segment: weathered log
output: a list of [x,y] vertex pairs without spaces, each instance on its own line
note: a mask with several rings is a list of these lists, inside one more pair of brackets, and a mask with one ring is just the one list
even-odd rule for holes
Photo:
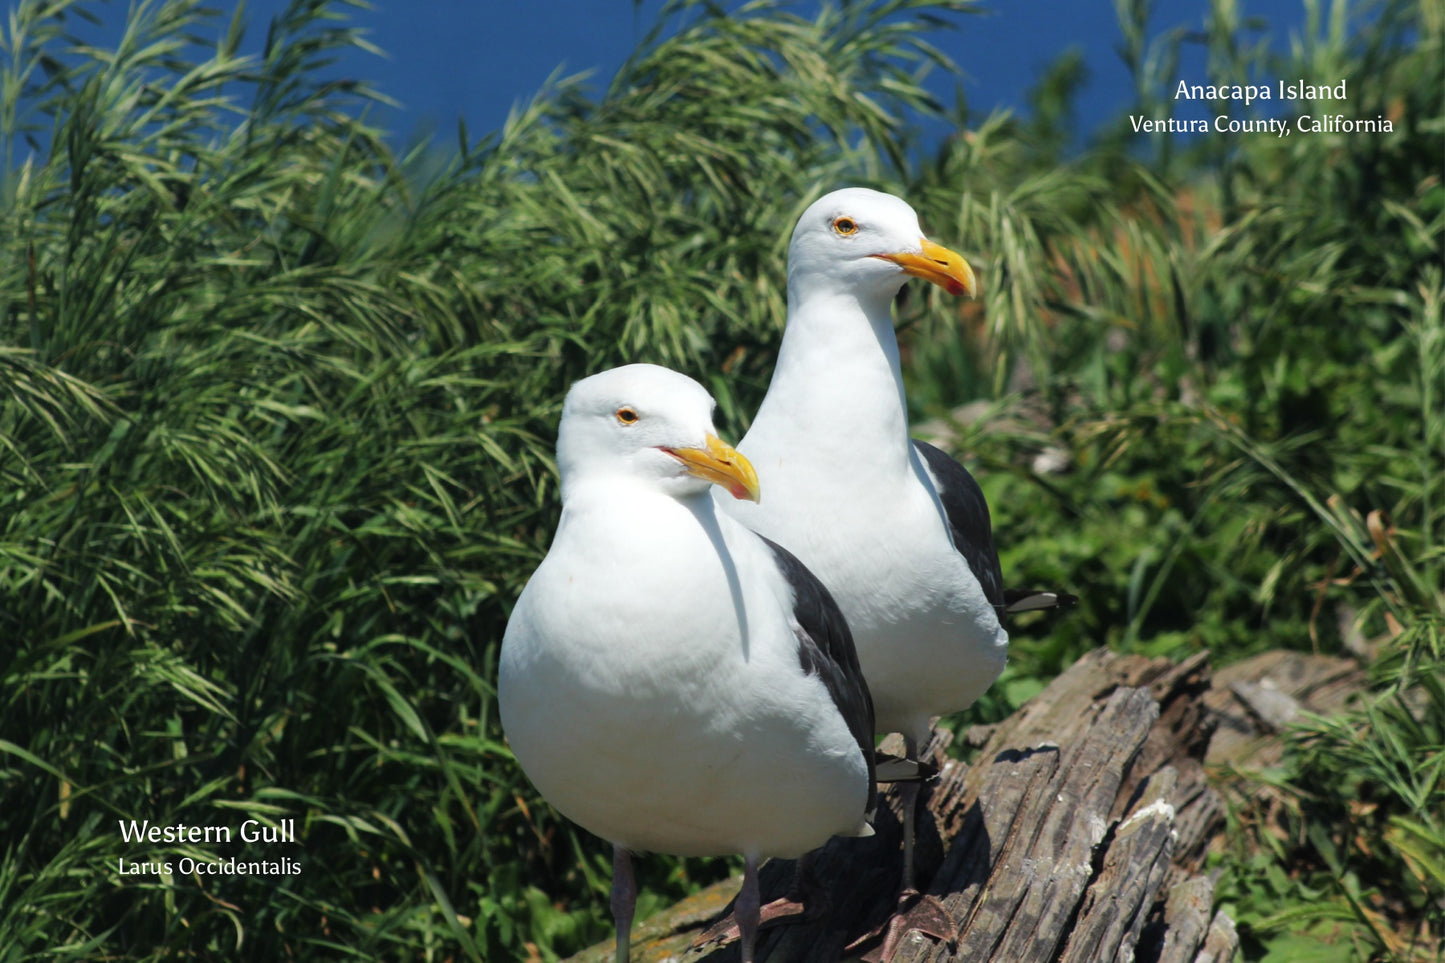
[[[929,813],[920,816],[916,871],[954,923],[949,940],[909,931],[900,941],[894,959],[902,963],[998,960],[1013,963],[1085,963],[1140,960],[1150,963],[1229,963],[1238,945],[1231,919],[1213,909],[1213,882],[1199,874],[1207,848],[1223,827],[1223,802],[1206,777],[1205,764],[1274,757],[1269,735],[1292,713],[1290,700],[1313,711],[1338,709],[1360,681],[1352,662],[1274,653],[1211,676],[1205,652],[1179,663],[1097,650],[1084,657],[1008,720],[965,733],[965,745],[980,747],[971,765],[947,757],[950,734],[937,730],[925,754],[940,766],[940,775],[921,793]],[[887,925],[895,910],[901,871],[901,828],[896,790],[888,792],[868,839],[833,839],[817,856],[808,916],[763,928],[757,958],[768,963],[826,963],[859,959],[878,943],[844,949]],[[632,958],[639,963],[727,963],[738,958],[737,944],[692,946],[739,888],[736,878],[719,884],[642,923],[635,932]],[[795,875],[792,861],[772,861],[761,874],[764,901],[787,894]],[[611,960],[612,944],[602,944],[572,958],[574,963]]]

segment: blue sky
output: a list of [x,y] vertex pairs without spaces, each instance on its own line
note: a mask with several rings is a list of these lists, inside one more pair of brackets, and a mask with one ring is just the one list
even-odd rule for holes
[[[541,3],[522,0],[374,0],[374,9],[353,12],[353,20],[388,57],[359,55],[338,65],[341,72],[368,80],[403,106],[398,110],[373,115],[401,144],[428,130],[451,142],[458,117],[464,117],[473,139],[501,125],[513,105],[534,95],[559,66],[567,74],[592,70],[592,83],[601,88],[655,21],[661,0],[545,0]],[[1039,0],[997,0],[977,14],[955,18],[957,28],[931,39],[963,69],[962,86],[971,106],[983,113],[996,106],[1024,110],[1026,92],[1045,65],[1071,46],[1083,48],[1091,76],[1079,99],[1081,127],[1086,131],[1117,115],[1128,101],[1131,81],[1114,49],[1119,37],[1113,0],[1078,0],[1068,3]],[[1268,21],[1278,47],[1303,24],[1303,0],[1240,0],[1244,14]],[[1151,29],[1202,25],[1209,5],[1203,0],[1158,4]],[[253,0],[248,6],[252,39],[263,39],[267,20],[286,5],[284,0]],[[939,74],[932,78],[937,94],[951,101],[955,78]],[[1204,83],[1203,63],[1185,64],[1185,79]],[[807,16],[815,3],[792,3],[791,8]]]
[[[400,104],[397,108],[373,108],[369,119],[389,132],[396,147],[410,146],[421,134],[433,134],[441,144],[454,144],[457,119],[464,118],[473,141],[501,125],[514,105],[532,98],[559,69],[564,76],[590,71],[590,82],[600,90],[655,23],[664,0],[371,0],[371,9],[357,9],[334,2],[385,56],[356,51],[332,67],[335,74],[365,81]],[[984,0],[977,13],[953,17],[954,29],[931,33],[928,39],[960,67],[958,78],[937,70],[929,81],[935,95],[950,103],[957,83],[978,117],[998,107],[1024,112],[1027,92],[1045,67],[1072,46],[1083,50],[1090,78],[1077,98],[1079,130],[1087,133],[1118,117],[1130,101],[1131,80],[1115,49],[1120,37],[1113,0]],[[1268,23],[1275,49],[1282,51],[1304,24],[1304,0],[1237,0],[1242,16]],[[1173,27],[1203,28],[1209,0],[1155,1],[1151,36]],[[287,0],[251,0],[245,6],[246,52],[259,53],[270,20],[287,7]],[[103,13],[104,25],[81,33],[105,46],[114,42],[132,0],[112,0],[104,5],[86,4]],[[1179,78],[1195,84],[1207,81],[1201,52],[1188,46]],[[223,31],[236,4],[214,0],[216,33]],[[817,13],[817,0],[788,0],[785,8],[809,18]],[[1184,106],[1179,116],[1203,116],[1203,105]],[[738,7],[741,0],[723,0],[725,6]]]

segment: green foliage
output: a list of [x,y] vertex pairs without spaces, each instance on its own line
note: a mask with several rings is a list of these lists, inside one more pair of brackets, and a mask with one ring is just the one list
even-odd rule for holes
[[1308,719],[1296,726],[1283,767],[1264,778],[1269,806],[1239,805],[1231,814],[1231,849],[1225,858],[1224,894],[1244,931],[1268,957],[1314,943],[1321,954],[1332,946],[1337,959],[1439,960],[1445,892],[1445,683],[1445,619],[1439,611],[1420,615],[1375,665],[1377,688],[1350,712],[1338,717]]
[[[1224,858],[1225,882],[1256,957],[1277,960],[1308,944],[1338,959],[1404,957],[1441,929],[1441,587],[1445,582],[1445,324],[1442,320],[1442,56],[1438,5],[1383,4],[1366,33],[1344,3],[1319,12],[1284,62],[1237,34],[1223,3],[1207,26],[1211,71],[1369,77],[1350,110],[1396,117],[1396,134],[1152,142],[1110,129],[1078,157],[1066,154],[1078,59],[1064,59],[1036,86],[1032,121],[937,106],[920,86],[923,69],[949,67],[931,43],[942,15],[971,9],[957,0],[825,4],[811,21],[767,2],[724,15],[703,2],[677,2],[605,90],[560,79],[496,131],[440,160],[426,145],[400,157],[360,118],[377,93],[331,73],[336,52],[361,43],[324,0],[297,0],[247,57],[244,7],[225,22],[193,0],[138,4],[116,50],[94,50],[72,34],[92,12],[83,0],[21,0],[0,36],[0,958],[553,958],[608,935],[606,851],[540,802],[508,753],[493,707],[496,652],[511,603],[544,550],[557,513],[551,441],[565,387],[582,375],[629,360],[667,363],[708,383],[735,438],[765,389],[783,314],[783,255],[795,215],[837,184],[868,182],[909,196],[935,236],[970,255],[986,287],[981,307],[915,296],[901,312],[911,396],[922,416],[980,398],[985,417],[959,425],[953,444],[982,470],[1011,583],[1066,585],[1086,598],[1077,614],[1019,624],[1011,669],[975,714],[1001,716],[1082,651],[1100,643],[1171,655],[1208,645],[1224,660],[1276,646],[1374,649],[1377,690],[1348,718],[1310,722],[1275,782],[1288,826]],[[118,820],[236,826],[246,818],[298,820],[300,876],[121,876],[118,861],[232,854],[226,846],[124,844]],[[1135,67],[1141,110],[1156,111],[1186,29],[1148,34],[1146,6],[1122,3],[1125,60]],[[717,864],[655,858],[641,862],[644,908],[671,900],[723,871]],[[928,151],[913,124],[929,113],[950,116],[959,132]]]
[[[925,220],[940,237],[961,236],[982,261],[985,307],[914,315],[910,395],[927,414],[970,397],[999,398],[958,428],[958,448],[983,465],[1006,551],[1034,582],[1066,575],[1090,589],[1083,620],[1121,644],[1206,645],[1237,655],[1308,635],[1337,651],[1342,634],[1316,603],[1355,605],[1360,625],[1381,632],[1386,611],[1402,619],[1402,606],[1439,605],[1442,479],[1438,459],[1445,450],[1440,245],[1442,220],[1439,32],[1418,21],[1418,46],[1398,43],[1413,6],[1395,3],[1378,14],[1398,30],[1339,35],[1336,46],[1302,44],[1309,57],[1272,66],[1279,75],[1362,74],[1379,62],[1390,66],[1362,97],[1359,114],[1397,116],[1394,134],[1239,139],[1227,167],[1215,162],[1216,138],[1200,138],[1187,155],[1142,162],[1101,145],[1061,169],[1052,158],[1034,170],[1017,144],[1053,141],[1008,118],[990,118],[945,144],[908,192],[924,200]],[[1377,509],[1398,542],[1381,557],[1362,519]],[[1027,467],[1050,447],[1067,474],[1040,474]],[[1323,592],[1331,579],[1350,579],[1344,593]]]

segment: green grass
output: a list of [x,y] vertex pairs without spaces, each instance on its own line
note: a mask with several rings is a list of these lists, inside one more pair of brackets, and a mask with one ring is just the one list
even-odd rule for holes
[[[327,62],[356,39],[337,6],[297,1],[255,59],[240,55],[242,23],[177,0],[137,6],[117,50],[92,50],[70,35],[87,2],[17,2],[0,50],[0,958],[550,959],[608,935],[606,850],[540,802],[506,749],[494,710],[493,669],[508,609],[549,540],[558,502],[550,446],[563,392],[576,377],[628,360],[670,364],[708,383],[735,439],[764,391],[783,314],[782,264],[793,219],[813,197],[841,183],[871,183],[912,199],[933,235],[970,255],[985,285],[977,308],[914,290],[902,316],[910,393],[922,418],[983,399],[985,418],[959,427],[955,446],[981,471],[1012,582],[1068,585],[1086,598],[1076,615],[1021,625],[1008,673],[969,718],[999,718],[1094,644],[1175,656],[1207,645],[1224,662],[1273,647],[1368,652],[1374,688],[1349,716],[1302,725],[1282,769],[1267,776],[1284,824],[1240,813],[1218,868],[1251,959],[1437,959],[1445,897],[1445,704],[1438,681],[1445,669],[1445,322],[1442,318],[1442,24],[1438,4],[1332,5],[1277,63],[1223,2],[1205,31],[1215,75],[1349,76],[1357,115],[1396,117],[1395,134],[1155,142],[1116,126],[1067,151],[1078,59],[1067,57],[1039,78],[1033,119],[978,115],[928,98],[919,71],[944,68],[934,16],[971,4],[898,0],[821,8],[811,20],[763,3],[727,15],[680,2],[605,88],[559,79],[494,133],[399,154],[362,118],[377,92],[335,79]],[[245,818],[298,818],[303,873],[286,877],[119,877],[119,857],[179,861],[197,846],[123,844],[118,819],[237,826]],[[1123,47],[1151,113],[1185,31],[1146,32],[1142,7],[1122,7]],[[644,913],[721,874],[718,863],[643,860]],[[962,133],[935,146],[921,142],[918,119],[951,115]],[[1031,469],[1046,448],[1068,465],[1063,475]]]

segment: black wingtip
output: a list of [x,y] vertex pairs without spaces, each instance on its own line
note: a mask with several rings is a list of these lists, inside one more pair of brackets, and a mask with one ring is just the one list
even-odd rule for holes
[[875,779],[881,783],[908,782],[924,782],[936,778],[939,771],[937,767],[925,762],[903,758],[885,753],[875,753]]
[[1004,614],[1012,615],[1024,612],[1076,606],[1079,600],[1077,596],[1065,592],[1046,590],[1028,590],[1006,589],[1004,593],[1004,603],[1001,609]]

